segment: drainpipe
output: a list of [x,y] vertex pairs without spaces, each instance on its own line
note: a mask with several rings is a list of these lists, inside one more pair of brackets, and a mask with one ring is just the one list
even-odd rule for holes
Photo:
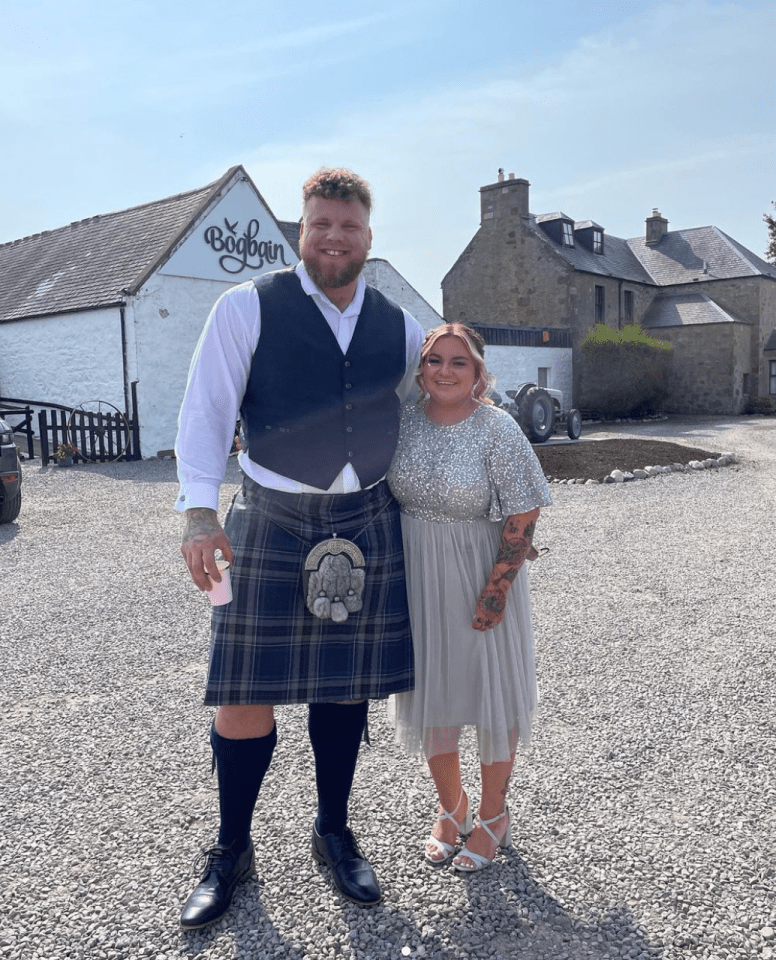
[[618,280],[618,329],[622,329],[622,315],[623,309],[622,296],[622,292],[623,280]]
[[123,387],[125,406],[125,413],[127,417],[131,417],[130,389],[128,367],[125,305],[120,306],[120,315],[122,350]]

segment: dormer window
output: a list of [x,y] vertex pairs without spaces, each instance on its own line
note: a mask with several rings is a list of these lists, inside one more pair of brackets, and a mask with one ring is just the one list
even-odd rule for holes
[[604,256],[604,228],[592,220],[586,220],[574,224],[574,235],[578,246],[600,256]]
[[562,246],[572,248],[576,247],[574,223],[571,217],[562,212],[557,212],[550,214],[539,215],[535,218],[537,224],[547,236],[551,238],[553,242]]

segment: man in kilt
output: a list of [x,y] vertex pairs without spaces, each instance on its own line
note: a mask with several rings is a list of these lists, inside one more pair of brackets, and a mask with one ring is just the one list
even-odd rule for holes
[[[312,857],[330,867],[334,884],[346,898],[360,904],[377,904],[382,896],[376,876],[347,825],[347,806],[370,699],[410,690],[414,679],[398,508],[383,480],[397,442],[400,402],[413,391],[423,332],[415,319],[365,283],[361,273],[372,242],[370,185],[348,170],[323,168],[305,182],[300,239],[301,263],[294,269],[274,272],[228,290],[215,304],[195,350],[181,412],[176,447],[180,487],[176,509],[186,512],[182,551],[194,583],[204,591],[220,580],[215,553],[231,562],[233,601],[212,609],[210,657],[205,704],[218,707],[210,734],[219,787],[220,827],[216,844],[204,853],[203,876],[183,907],[181,922],[186,929],[204,926],[226,913],[237,884],[255,870],[250,828],[255,804],[276,743],[275,704],[309,703],[308,728],[315,759],[318,811],[312,829]],[[239,459],[244,476],[222,529],[217,517],[218,495],[239,416],[243,441]]]

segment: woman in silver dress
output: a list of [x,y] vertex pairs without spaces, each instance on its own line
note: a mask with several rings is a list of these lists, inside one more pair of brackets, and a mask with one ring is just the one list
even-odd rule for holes
[[[426,756],[439,796],[439,816],[425,847],[425,858],[437,867],[452,860],[454,868],[469,873],[491,864],[497,849],[511,843],[507,790],[518,742],[529,740],[537,696],[526,560],[537,556],[531,542],[540,507],[551,504],[547,483],[533,450],[515,421],[485,397],[491,381],[484,363],[484,343],[477,333],[459,322],[430,330],[423,347],[418,382],[425,397],[403,408],[400,441],[387,479],[401,507],[407,581],[416,665],[416,690],[396,697],[396,737],[411,753]],[[459,740],[463,727],[476,727],[482,780],[478,822],[472,833],[473,809],[460,779]],[[456,856],[458,834],[469,839]]]

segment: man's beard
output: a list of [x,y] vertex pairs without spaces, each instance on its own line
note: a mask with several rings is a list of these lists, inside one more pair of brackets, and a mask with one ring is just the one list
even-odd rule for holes
[[332,264],[328,271],[322,269],[318,263],[303,257],[303,263],[308,274],[315,284],[322,289],[333,289],[347,286],[358,278],[366,262],[366,258],[359,262],[351,262],[341,267]]

